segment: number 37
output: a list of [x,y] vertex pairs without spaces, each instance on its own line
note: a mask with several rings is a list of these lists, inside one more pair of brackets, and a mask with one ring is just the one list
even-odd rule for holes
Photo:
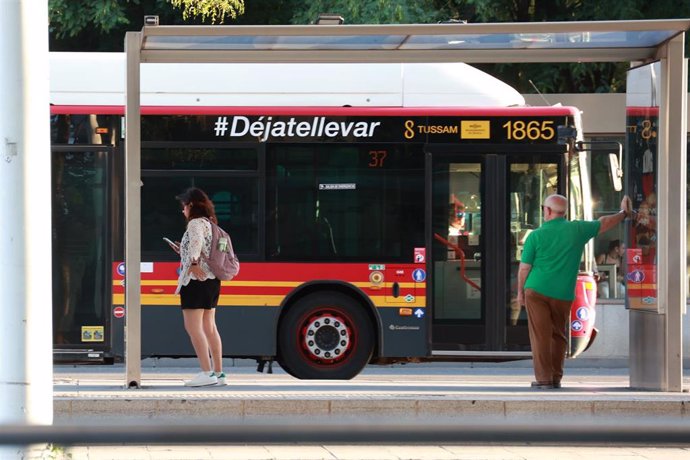
[[384,161],[387,156],[387,151],[383,150],[373,150],[369,151],[370,161],[368,164],[369,167],[374,168],[378,168],[383,167]]

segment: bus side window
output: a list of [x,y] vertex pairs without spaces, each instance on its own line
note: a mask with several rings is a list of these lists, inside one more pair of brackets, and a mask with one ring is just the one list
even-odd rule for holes
[[271,210],[267,217],[267,254],[269,258],[281,260],[290,257],[302,260],[373,260],[408,261],[414,257],[414,249],[423,243],[424,228],[420,216],[424,216],[423,171],[424,156],[419,154],[419,146],[376,146],[376,165],[372,168],[372,147],[367,145],[342,145],[316,144],[292,145],[276,144],[267,149],[267,209]]

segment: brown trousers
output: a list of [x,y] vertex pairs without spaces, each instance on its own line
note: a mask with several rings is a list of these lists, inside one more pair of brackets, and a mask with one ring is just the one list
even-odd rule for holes
[[572,302],[548,297],[538,293],[528,288],[525,292],[525,300],[528,317],[528,326],[532,352],[535,378],[538,383],[560,383],[563,375],[563,370],[567,346],[566,332],[569,319]]

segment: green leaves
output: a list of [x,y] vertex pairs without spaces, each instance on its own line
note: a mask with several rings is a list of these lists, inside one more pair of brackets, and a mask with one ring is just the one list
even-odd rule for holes
[[320,13],[332,13],[344,16],[346,24],[396,24],[429,23],[437,22],[442,17],[438,10],[434,8],[432,0],[418,0],[413,2],[406,0],[313,0],[309,2],[295,2],[295,13],[291,20],[292,24],[310,24],[314,22]]
[[167,0],[163,1],[135,0],[49,0],[49,18],[51,35],[58,39],[70,37],[76,37],[82,33],[87,32],[91,35],[94,31],[105,35],[124,26],[129,26],[130,30],[134,30],[139,27],[144,14],[160,14],[166,16],[170,16],[174,9],[181,10],[183,20],[199,19],[203,22],[214,24],[223,22],[227,19],[234,19],[244,13],[244,0]]
[[[87,28],[95,26],[103,32],[107,32],[121,25],[130,23],[125,14],[124,3],[130,3],[116,0],[49,0],[49,16],[50,30],[57,38],[74,37]],[[137,0],[133,2],[138,4]]]
[[199,18],[204,22],[210,22],[211,24],[222,23],[228,18],[234,19],[239,15],[244,14],[244,0],[168,0],[175,8],[182,9],[182,19]]
[[[394,24],[433,23],[450,19],[463,19],[470,23],[610,20],[690,17],[690,1],[665,0],[525,0],[247,0],[145,0],[49,0],[51,51],[122,51],[124,31],[141,29],[145,14],[158,14],[162,24],[234,23],[242,24],[312,24],[320,13],[333,13],[343,15],[346,24]],[[591,64],[508,64],[479,66],[522,92],[529,93],[534,92],[530,79],[543,92],[618,92],[624,90],[626,63],[595,63]],[[685,40],[690,41],[690,33]]]

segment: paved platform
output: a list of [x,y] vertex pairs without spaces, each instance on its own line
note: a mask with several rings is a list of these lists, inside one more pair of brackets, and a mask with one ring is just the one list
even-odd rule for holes
[[[532,369],[523,363],[498,365],[413,365],[384,367],[370,366],[358,377],[349,381],[303,381],[292,378],[275,365],[275,374],[260,374],[249,366],[228,368],[228,385],[223,387],[188,388],[182,383],[197,371],[190,367],[156,367],[142,368],[142,389],[125,389],[124,367],[120,366],[56,366],[54,374],[54,411],[56,424],[89,423],[125,423],[147,421],[162,423],[188,423],[195,420],[233,423],[251,420],[301,419],[313,422],[333,420],[430,420],[480,417],[501,420],[544,420],[549,418],[610,419],[664,418],[690,420],[690,394],[630,390],[627,368],[572,368],[567,370],[561,390],[531,390]],[[690,378],[686,377],[685,385],[690,388]]]
[[510,446],[442,445],[437,446],[417,445],[396,446],[392,445],[362,446],[342,445],[299,446],[290,445],[267,445],[261,446],[107,446],[71,447],[51,452],[48,458],[77,460],[179,460],[183,459],[266,460],[452,460],[544,460],[548,459],[569,460],[595,459],[600,460],[686,460],[690,455],[690,449],[679,447],[606,447],[529,446],[519,445]]

